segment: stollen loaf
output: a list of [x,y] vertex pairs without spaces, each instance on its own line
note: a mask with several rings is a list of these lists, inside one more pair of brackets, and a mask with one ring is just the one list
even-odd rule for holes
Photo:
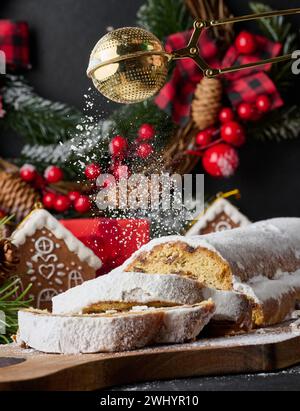
[[187,237],[176,236],[157,239],[152,241],[143,247],[124,263],[122,270],[129,272],[141,272],[149,274],[157,273],[164,274],[175,274],[195,280],[208,287],[218,290],[239,292],[248,297],[252,303],[252,320],[254,326],[262,326],[276,324],[288,318],[300,299],[300,218],[281,218],[261,222],[242,228],[201,236]]

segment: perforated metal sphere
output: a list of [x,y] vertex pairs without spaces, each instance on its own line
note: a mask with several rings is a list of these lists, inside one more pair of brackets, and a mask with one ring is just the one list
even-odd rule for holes
[[133,28],[129,27],[115,30],[105,35],[96,45],[91,54],[89,66],[87,72],[89,77],[91,77],[95,86],[103,95],[109,99],[119,103],[135,103],[146,100],[156,94],[162,87],[166,81],[168,70],[168,57],[161,42],[152,34],[141,28]]

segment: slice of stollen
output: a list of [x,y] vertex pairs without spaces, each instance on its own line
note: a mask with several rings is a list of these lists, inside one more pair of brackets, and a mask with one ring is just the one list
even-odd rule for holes
[[175,306],[179,304],[193,304],[212,299],[216,306],[214,321],[225,323],[236,330],[248,330],[252,323],[251,318],[252,314],[251,305],[247,297],[235,292],[219,291],[205,287],[197,281],[177,275],[133,273],[114,270],[111,274],[88,281],[53,298],[53,314],[99,313],[112,309],[120,311],[129,309],[137,305],[146,305],[150,307]]
[[205,300],[203,293],[203,288],[201,284],[189,279],[175,275],[149,275],[141,273],[127,273],[122,271],[114,270],[110,274],[88,281],[57,296],[52,299],[54,314],[68,314],[104,312],[111,309],[126,310],[138,305],[146,305],[154,307],[171,306],[175,306],[179,304],[194,304]]
[[132,311],[121,313],[92,314],[70,316],[56,315],[36,310],[23,310],[19,312],[19,328],[17,340],[19,344],[47,353],[76,354],[82,353],[117,352],[133,350],[157,343],[169,344],[178,343],[194,340],[208,323],[213,315],[215,307],[212,301],[207,301],[197,305],[155,309],[154,308],[142,310],[142,307],[137,307]]

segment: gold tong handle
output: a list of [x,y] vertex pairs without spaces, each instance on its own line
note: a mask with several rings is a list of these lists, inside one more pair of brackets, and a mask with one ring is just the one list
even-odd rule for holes
[[207,22],[209,26],[213,26],[212,27],[221,25],[232,24],[241,22],[250,21],[267,18],[270,18],[280,16],[284,16],[291,15],[300,14],[300,8],[295,8],[293,9],[281,10],[261,13],[259,14],[253,14],[237,17],[219,20],[212,20]]
[[260,13],[261,14],[254,14],[219,20],[212,20],[208,21],[199,19],[194,22],[194,30],[188,45],[187,47],[172,53],[171,58],[177,59],[188,58],[192,58],[200,68],[205,76],[211,78],[227,73],[231,73],[246,69],[287,61],[292,59],[292,54],[272,58],[253,63],[232,67],[216,69],[212,68],[201,58],[198,44],[202,31],[208,28],[222,25],[231,24],[248,21],[252,21],[260,19],[291,15],[300,14],[300,8],[295,8],[293,9],[283,10]]

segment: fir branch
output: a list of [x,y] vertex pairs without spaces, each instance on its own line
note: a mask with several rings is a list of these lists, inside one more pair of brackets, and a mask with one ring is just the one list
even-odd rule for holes
[[143,123],[150,123],[155,129],[157,133],[155,140],[155,144],[157,148],[165,146],[166,140],[170,135],[174,129],[174,124],[169,116],[164,111],[160,110],[152,100],[147,100],[144,102],[132,105],[125,105],[111,115],[110,120],[110,128],[108,131],[111,136],[119,134],[125,137],[130,141],[134,141],[137,137],[138,130]]
[[[292,24],[287,22],[286,18],[282,16],[276,16],[276,17],[258,20],[258,23],[263,34],[271,40],[275,42],[280,42],[282,45],[282,54],[290,54],[299,48],[299,39],[297,34],[292,30]],[[293,79],[291,67],[292,62],[290,62],[272,65],[272,78],[279,88],[285,89],[293,83]],[[251,9],[254,13],[258,13],[269,12],[273,10],[272,8],[264,4],[252,2],[249,5]]]
[[[157,133],[153,143],[155,151],[158,152],[163,148],[168,140],[173,134],[174,128],[174,124],[169,116],[158,108],[153,101],[149,100],[138,104],[123,106],[112,114],[106,121],[102,121],[96,124],[84,124],[81,131],[77,130],[75,136],[70,140],[62,143],[45,146],[37,144],[33,145],[27,144],[22,151],[21,163],[28,162],[34,165],[39,169],[44,169],[47,165],[56,164],[62,167],[68,177],[75,177],[82,174],[83,169],[87,162],[97,162],[101,165],[103,170],[108,170],[110,165],[111,157],[109,153],[109,143],[115,135],[122,135],[131,143],[135,141],[137,137],[139,127],[144,123],[149,123],[154,126]],[[134,169],[135,165],[139,167],[140,163],[136,158],[129,158],[130,166]]]
[[12,76],[6,76],[6,82],[4,87],[2,88],[1,93],[6,114],[4,118],[0,120],[0,127],[10,128],[22,136],[26,138],[29,143],[51,144],[67,140],[81,119],[81,113],[65,104],[50,101],[39,96],[35,93],[33,89],[22,77]]
[[36,166],[38,170],[43,170],[51,164],[55,164],[61,167],[64,171],[66,176],[72,179],[76,178],[81,175],[86,162],[98,162],[102,164],[107,161],[108,156],[109,158],[108,149],[109,143],[108,130],[111,126],[110,121],[106,120],[98,123],[90,124],[86,124],[77,128],[73,138],[65,142],[61,142],[58,144],[43,145],[37,144],[28,144],[24,146],[21,153],[20,164],[24,164],[24,162],[28,162]]
[[184,0],[147,0],[146,4],[143,5],[138,12],[137,17],[137,24],[154,34],[160,39],[162,39],[171,34],[184,31],[192,28],[192,20],[185,5]]
[[18,326],[18,311],[21,309],[28,308],[32,300],[24,300],[29,291],[31,287],[31,285],[27,287],[28,288],[18,295],[19,296],[14,297],[20,290],[20,281],[17,277],[11,281],[0,287],[0,312],[4,312],[4,322],[0,323],[0,326],[5,326],[6,330],[6,335],[0,334],[0,344],[5,344],[10,342],[10,337],[17,332]]
[[281,109],[271,112],[269,115],[265,116],[263,120],[257,123],[253,127],[249,126],[249,133],[254,139],[262,141],[275,141],[280,142],[286,140],[295,139],[299,138],[300,128],[300,106],[293,106],[291,107],[284,107]]

